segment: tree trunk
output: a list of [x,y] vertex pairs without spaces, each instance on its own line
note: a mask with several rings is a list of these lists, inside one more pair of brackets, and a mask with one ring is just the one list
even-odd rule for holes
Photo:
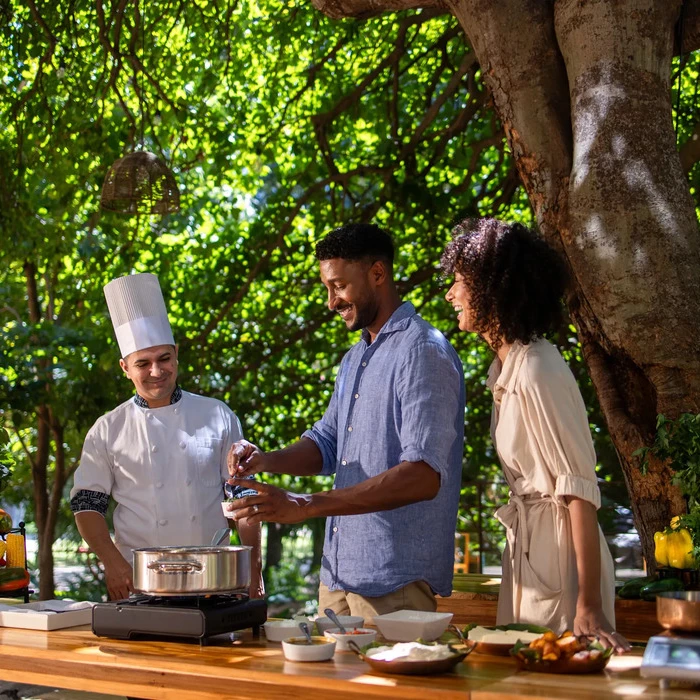
[[[39,595],[41,600],[54,598],[54,563],[52,547],[54,539],[55,524],[58,510],[58,502],[56,502],[52,514],[49,502],[48,491],[48,468],[52,419],[49,407],[44,403],[36,408],[37,422],[37,448],[34,455],[27,455],[31,461],[33,484],[35,519],[37,525],[38,539]],[[37,286],[37,274],[35,265],[27,260],[24,265],[29,315],[32,324],[41,323],[42,317]],[[39,378],[44,381],[50,374],[49,366],[50,358],[42,357],[38,363]],[[58,497],[62,494],[63,485],[55,482],[54,487],[59,486]]]
[[[625,475],[645,558],[653,569],[653,532],[667,525],[671,516],[686,509],[681,495],[671,484],[669,467],[651,459],[649,475],[642,477],[634,451],[651,443],[658,412],[674,418],[684,411],[700,411],[700,356],[697,343],[700,332],[700,251],[695,211],[681,165],[671,121],[669,78],[681,0],[500,0],[450,0],[445,2],[458,19],[477,55],[542,234],[566,256],[575,282],[569,305],[605,418]],[[360,8],[381,12],[385,4],[379,0],[313,0],[332,16],[351,16]],[[695,40],[697,2],[692,0],[682,47]]]
[[653,569],[653,532],[667,525],[671,516],[686,509],[681,495],[671,484],[669,467],[651,459],[649,474],[642,477],[634,451],[651,442],[657,412],[674,417],[686,410],[698,411],[698,349],[693,345],[700,332],[696,309],[700,307],[698,238],[694,209],[677,153],[671,119],[669,81],[674,29],[680,2],[660,3],[648,0],[530,2],[526,0],[497,3],[463,0],[453,7],[473,44],[481,64],[543,234],[566,254],[576,286],[569,303],[588,365],[626,479],[645,558]]

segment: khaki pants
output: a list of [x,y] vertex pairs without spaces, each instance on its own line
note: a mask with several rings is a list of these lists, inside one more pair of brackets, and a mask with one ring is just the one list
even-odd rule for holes
[[435,612],[437,608],[437,602],[434,594],[425,581],[417,581],[384,596],[374,597],[365,597],[351,592],[341,591],[331,591],[321,582],[319,590],[319,615],[323,615],[324,608],[330,608],[338,615],[351,615],[363,617],[366,624],[372,624],[374,616],[405,609]]

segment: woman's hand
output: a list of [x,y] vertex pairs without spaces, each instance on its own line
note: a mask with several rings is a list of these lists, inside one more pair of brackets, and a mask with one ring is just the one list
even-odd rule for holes
[[621,635],[615,631],[600,608],[583,607],[579,606],[577,608],[573,631],[575,636],[583,636],[597,638],[605,648],[613,647],[616,653],[621,653],[630,651],[631,647],[627,640]]

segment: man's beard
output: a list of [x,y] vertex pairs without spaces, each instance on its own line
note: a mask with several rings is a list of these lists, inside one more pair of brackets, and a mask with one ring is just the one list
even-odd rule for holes
[[355,303],[356,317],[352,324],[348,326],[348,330],[353,331],[357,331],[366,328],[373,323],[377,316],[378,312],[378,303],[374,300],[369,300],[360,305]]

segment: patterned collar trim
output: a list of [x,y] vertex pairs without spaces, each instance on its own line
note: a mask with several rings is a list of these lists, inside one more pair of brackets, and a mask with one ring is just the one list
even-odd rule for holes
[[[180,401],[182,397],[182,391],[178,384],[176,387],[170,398],[170,406]],[[136,405],[142,408],[147,409],[149,408],[148,402],[142,397],[137,393],[136,393],[134,397],[134,401]]]

